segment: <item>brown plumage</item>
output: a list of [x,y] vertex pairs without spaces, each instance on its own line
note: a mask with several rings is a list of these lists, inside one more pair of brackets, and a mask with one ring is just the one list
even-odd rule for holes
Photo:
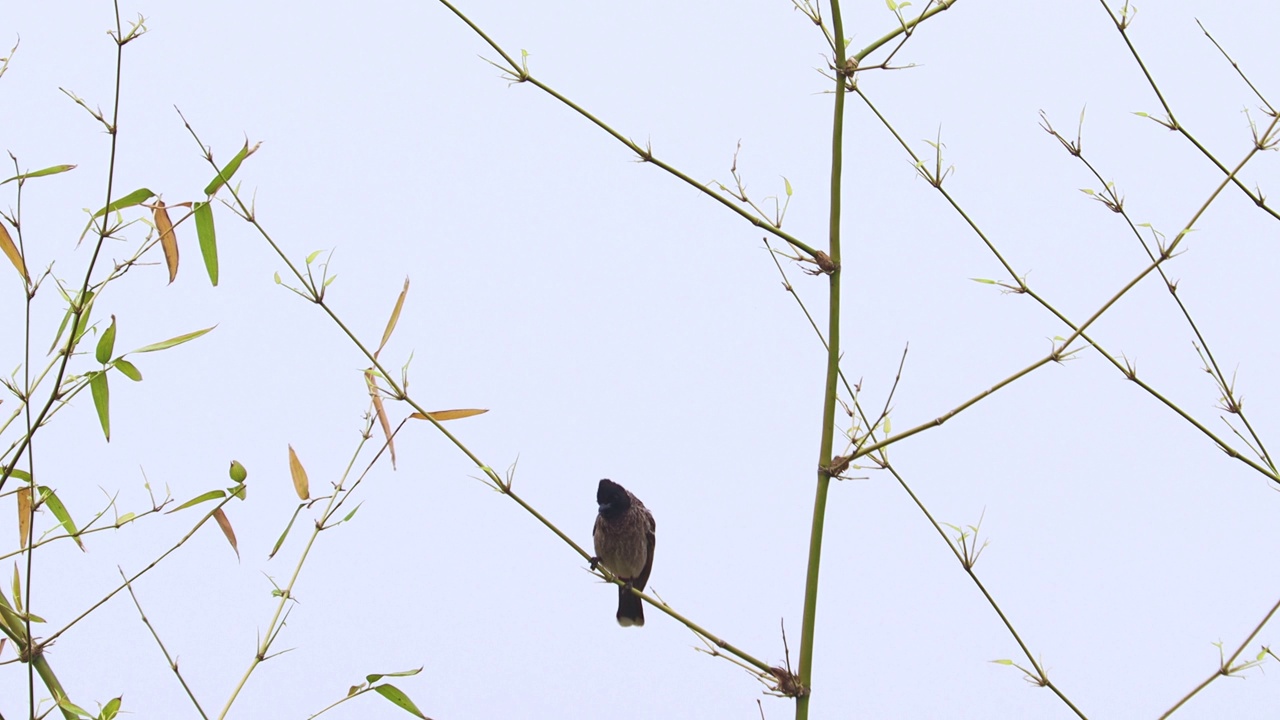
[[619,602],[616,618],[622,627],[644,626],[643,603],[628,587],[644,590],[651,571],[654,553],[656,524],[652,515],[641,501],[621,486],[607,479],[601,479],[597,492],[598,512],[593,531],[596,556],[591,564],[600,563],[628,585],[619,587]]

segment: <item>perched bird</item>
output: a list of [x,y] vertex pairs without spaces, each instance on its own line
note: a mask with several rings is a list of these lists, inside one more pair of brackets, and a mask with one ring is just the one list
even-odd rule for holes
[[595,522],[593,534],[596,557],[592,559],[592,569],[599,562],[627,584],[619,587],[619,602],[616,618],[622,627],[644,626],[643,603],[629,588],[644,589],[650,574],[654,556],[656,524],[652,515],[640,500],[620,485],[608,479],[601,479],[597,491],[598,515]]

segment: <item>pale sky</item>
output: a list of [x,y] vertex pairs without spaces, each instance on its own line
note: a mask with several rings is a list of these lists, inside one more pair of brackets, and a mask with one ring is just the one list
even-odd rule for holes
[[[223,164],[246,142],[263,144],[235,176],[265,229],[294,261],[331,249],[329,305],[364,343],[376,346],[406,275],[412,287],[384,362],[408,369],[411,394],[430,409],[489,408],[448,427],[499,474],[517,462],[515,489],[551,522],[589,549],[597,480],[609,476],[641,498],[657,519],[657,549],[649,587],[680,613],[758,658],[783,664],[782,621],[796,664],[820,428],[825,354],[751,223],[651,164],[536,87],[510,84],[488,60],[500,58],[442,4],[157,3],[120,6],[125,21],[144,14],[148,33],[125,47],[115,197],[145,186],[171,204],[200,199],[211,175],[175,106]],[[982,521],[977,574],[1059,689],[1090,718],[1158,717],[1219,667],[1280,599],[1275,487],[1079,342],[1072,360],[1038,369],[945,423],[892,446],[888,457],[937,520],[962,527]],[[642,630],[615,624],[616,592],[587,574],[585,561],[519,506],[475,481],[476,467],[428,424],[415,421],[399,435],[397,469],[380,460],[347,504],[362,503],[352,521],[322,533],[306,559],[275,657],[255,669],[228,718],[310,717],[371,674],[424,668],[393,681],[431,718],[733,718],[791,718],[793,701],[767,696],[747,672],[701,652],[691,631],[652,607]],[[220,285],[209,286],[190,222],[178,229],[182,265],[171,287],[158,251],[107,290],[93,310],[101,329],[116,316],[118,352],[214,325],[212,333],[172,350],[132,357],[145,381],[111,375],[112,441],[105,442],[87,390],[35,436],[36,475],[85,523],[114,495],[119,513],[147,510],[146,482],[178,503],[226,485],[232,458],[248,467],[248,500],[227,505],[240,559],[212,523],[133,585],[141,604],[206,712],[216,717],[248,667],[315,519],[305,510],[274,560],[266,558],[298,505],[287,466],[292,444],[321,496],[355,453],[368,401],[358,349],[323,312],[272,281],[287,270],[260,234],[219,204]],[[1072,139],[1084,107],[1084,157],[1123,195],[1130,218],[1174,238],[1224,178],[1187,139],[1133,113],[1164,111],[1101,3],[987,3],[965,0],[923,25],[893,60],[908,69],[863,72],[861,88],[918,154],[940,135],[952,174],[943,185],[1028,284],[1074,322],[1083,322],[1150,263],[1122,217],[1079,191],[1103,186],[1040,127],[1040,112]],[[544,82],[698,181],[730,183],[733,158],[755,200],[794,188],[783,229],[815,247],[826,247],[831,101],[822,33],[786,0],[721,3],[461,2],[459,8]],[[909,344],[889,419],[897,432],[938,417],[1043,357],[1069,329],[1035,301],[971,279],[1010,280],[994,256],[858,97],[849,97],[845,138],[843,368],[869,410],[881,409]],[[812,718],[1074,718],[1063,701],[996,659],[1029,664],[1001,620],[900,484],[864,463],[830,490],[819,599]],[[109,112],[116,69],[110,3],[10,3],[0,14],[0,55],[22,38],[0,83],[0,144],[24,171],[70,162],[76,170],[27,182],[21,198],[27,265],[78,286],[92,246],[75,240],[105,197],[109,137],[60,87]],[[1279,449],[1275,270],[1280,225],[1233,186],[1215,200],[1165,267],[1265,444]],[[1267,126],[1262,104],[1196,24],[1198,18],[1268,100],[1280,101],[1273,3],[1142,3],[1129,36],[1182,124],[1229,168],[1250,151],[1249,121]],[[90,710],[118,695],[134,718],[199,717],[125,592],[61,635],[45,655],[74,702]],[[1242,452],[1178,307],[1153,274],[1091,327],[1091,336],[1168,399]],[[35,551],[32,609],[53,633],[178,541],[208,508],[203,506],[86,537],[86,553],[64,540]],[[1181,718],[1268,717],[1280,701],[1277,666],[1271,658],[1239,679],[1220,678],[1178,711]],[[0,366],[22,378],[24,301],[17,274],[0,259]],[[65,305],[48,279],[32,305],[33,369],[42,368]],[[0,712],[27,717],[27,672],[9,643],[0,657]],[[883,1],[844,7],[854,52],[896,26]],[[410,717],[372,693],[324,714],[325,718]],[[784,262],[789,279],[824,327],[826,282]],[[1247,187],[1280,188],[1275,156],[1262,152],[1239,174]],[[140,223],[106,245],[96,278],[135,250],[146,230]],[[16,550],[13,494],[0,499],[0,551]],[[1269,625],[1244,650],[1245,661],[1278,638]],[[95,369],[92,335],[70,372]],[[0,187],[0,210],[16,211],[16,182]],[[20,421],[0,435],[0,448],[18,440]],[[0,418],[19,405],[6,393]]]

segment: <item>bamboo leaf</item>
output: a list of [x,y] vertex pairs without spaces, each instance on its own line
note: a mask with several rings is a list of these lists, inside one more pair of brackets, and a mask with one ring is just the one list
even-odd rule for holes
[[216,508],[213,513],[215,520],[235,552],[238,560],[239,558],[238,548],[234,531],[222,508]]
[[147,345],[130,352],[137,353],[153,352],[167,349],[182,344],[206,334],[216,327],[216,325],[207,328],[178,336],[170,339]]
[[39,486],[40,503],[47,506],[62,526],[83,551],[84,547],[79,537],[79,531],[65,506],[52,489],[44,486]]
[[246,140],[245,144],[239,152],[220,170],[218,174],[205,188],[205,195],[212,196],[235,175],[244,159],[253,154],[260,147],[260,143],[256,145],[251,149],[248,145]]
[[291,444],[288,446],[289,456],[289,464],[291,476],[295,490],[301,500],[305,501],[309,499],[309,482],[307,474]]
[[388,448],[392,465],[394,470],[396,463],[396,459],[394,443],[389,421],[380,392],[377,387],[375,375],[371,370],[365,370],[365,376],[366,382],[377,417],[387,439]]
[[406,298],[410,283],[409,278],[406,277],[403,288],[397,299],[392,313],[389,319],[380,343],[373,356],[377,358],[380,352],[389,340],[395,328],[402,310],[404,302]]
[[194,206],[194,213],[197,235],[203,261],[213,286],[217,287],[219,274],[214,221],[211,207],[208,202],[196,202]]
[[268,557],[269,560],[276,554],[286,539],[293,525],[300,513],[307,505],[301,504],[296,509],[285,529],[274,545]]
[[221,499],[227,495],[223,490],[212,490],[196,497],[182,504],[176,508],[164,514],[171,514],[210,500]]
[[16,180],[23,180],[31,178],[47,176],[64,172],[71,170],[77,167],[76,165],[66,164],[52,166],[39,170],[13,176],[1,182],[0,186]]
[[108,213],[120,210],[129,207],[137,206],[155,196],[153,192],[145,188],[141,188],[112,202],[103,208],[94,213],[92,217],[96,219]]
[[[455,409],[451,410],[433,411],[429,413],[430,417],[439,422],[470,417],[488,412],[488,409]],[[422,413],[415,412],[410,415],[411,418],[425,420],[429,418]]]
[[389,673],[371,674],[366,676],[366,682],[371,685],[384,677],[405,677],[417,675],[424,669],[420,667],[416,669]]
[[128,378],[136,382],[140,382],[142,378],[140,371],[130,362],[123,358],[119,358],[114,361],[113,366]]
[[92,229],[94,220],[108,213],[139,205],[153,197],[154,193],[148,189],[141,188],[110,203],[93,214],[77,242],[77,246]]
[[26,284],[30,284],[30,279],[22,256],[4,224],[0,222],[0,249],[15,267],[23,278]]
[[385,684],[372,688],[377,692],[392,703],[417,717],[429,720],[405,694],[393,685]]
[[28,486],[17,489],[18,524],[20,539],[20,549],[25,549],[28,545],[31,535],[31,521],[32,501],[31,488]]
[[99,363],[106,365],[110,360],[113,352],[116,333],[116,317],[112,315],[110,325],[102,334],[96,347],[95,357]]
[[90,387],[94,403],[106,440],[110,442],[109,401],[109,389],[106,372],[93,372],[90,381]]
[[160,242],[165,259],[169,274],[169,284],[173,282],[176,277],[179,263],[179,253],[174,228],[163,201],[157,199],[154,208],[154,220],[157,230],[160,234]]

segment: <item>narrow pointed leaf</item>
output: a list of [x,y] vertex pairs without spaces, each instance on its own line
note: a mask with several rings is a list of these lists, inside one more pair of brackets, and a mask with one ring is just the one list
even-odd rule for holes
[[309,481],[306,472],[293,448],[290,444],[288,447],[289,455],[289,464],[291,476],[295,490],[301,500],[305,501],[309,499]]
[[396,459],[394,443],[389,421],[382,398],[377,386],[376,379],[372,371],[366,369],[365,377],[375,411],[386,438],[392,465],[394,471],[396,464]]
[[377,692],[392,703],[417,717],[429,720],[405,694],[393,685],[384,684],[372,688]]
[[380,343],[373,356],[377,358],[380,352],[389,340],[395,328],[402,310],[404,302],[406,298],[410,283],[409,278],[406,277],[403,288],[397,299],[392,313],[389,319]]
[[360,508],[364,502],[361,502],[354,508],[343,518],[343,522],[347,522],[351,520]]
[[20,581],[21,577],[17,562],[15,562],[11,591],[16,609],[19,613],[23,613],[22,600],[21,583]]
[[163,200],[157,200],[154,207],[154,220],[156,228],[160,235],[159,239],[165,259],[169,275],[169,283],[173,282],[177,274],[179,262],[179,253],[174,229]]
[[94,372],[90,380],[90,387],[94,403],[106,440],[110,442],[109,399],[109,390],[106,372]]
[[20,549],[25,549],[28,545],[29,540],[31,536],[31,515],[32,501],[31,488],[29,486],[19,488],[17,492],[18,525],[20,537]]
[[216,327],[216,325],[207,328],[177,336],[173,338],[144,346],[130,352],[137,353],[153,352],[167,349],[182,344],[206,334]]
[[4,224],[0,222],[0,249],[15,267],[28,285],[30,280],[23,258]]
[[136,382],[142,381],[142,376],[139,370],[130,362],[122,358],[119,358],[114,361],[113,366],[128,378]]
[[371,685],[385,677],[407,677],[419,674],[423,669],[421,666],[420,668],[404,671],[376,674],[371,674],[366,676],[366,682]]
[[171,514],[199,504],[205,502],[212,500],[221,499],[227,495],[223,490],[211,490],[186,502],[165,514]]
[[111,317],[111,323],[99,339],[95,353],[95,357],[99,363],[106,365],[110,360],[113,352],[116,333],[116,319],[113,314]]
[[94,716],[72,702],[66,696],[58,698],[56,705],[65,712],[75,713],[77,718],[82,718],[86,717],[91,718]]
[[[439,422],[469,417],[481,414],[488,412],[488,409],[454,409],[452,410],[433,411],[429,413],[430,417]],[[415,412],[409,416],[415,419],[420,419],[427,420],[427,416],[421,413]]]
[[122,702],[122,697],[116,697],[111,700],[104,706],[100,716],[101,720],[112,720],[118,715]]
[[112,202],[108,205],[94,213],[93,218],[101,217],[105,214],[126,208],[136,206],[152,198],[155,194],[147,188],[141,188]]
[[58,521],[66,531],[74,540],[83,551],[84,547],[79,537],[79,532],[75,523],[64,505],[53,490],[44,486],[39,486],[40,503],[48,507]]
[[208,197],[213,195],[234,176],[244,159],[255,152],[261,144],[256,145],[251,149],[248,145],[246,140],[245,144],[241,150],[220,170],[218,175],[206,186],[205,193]]
[[298,506],[282,534],[278,539],[269,554],[268,559],[271,559],[279,550],[285,540],[298,516],[302,510],[307,506],[303,504]]
[[221,508],[216,508],[213,513],[215,520],[235,552],[238,560],[239,558],[238,548],[234,531],[229,521],[224,512]]
[[197,202],[194,206],[194,216],[197,234],[203,261],[213,286],[217,286],[219,273],[214,220],[211,205],[207,202]]
[[73,336],[75,342],[78,343],[89,328],[89,322],[96,297],[95,292],[89,291],[81,297],[79,307],[82,308]]
[[78,166],[67,164],[53,166],[39,170],[13,176],[1,182],[0,186],[16,180],[20,180],[57,174],[68,171]]

